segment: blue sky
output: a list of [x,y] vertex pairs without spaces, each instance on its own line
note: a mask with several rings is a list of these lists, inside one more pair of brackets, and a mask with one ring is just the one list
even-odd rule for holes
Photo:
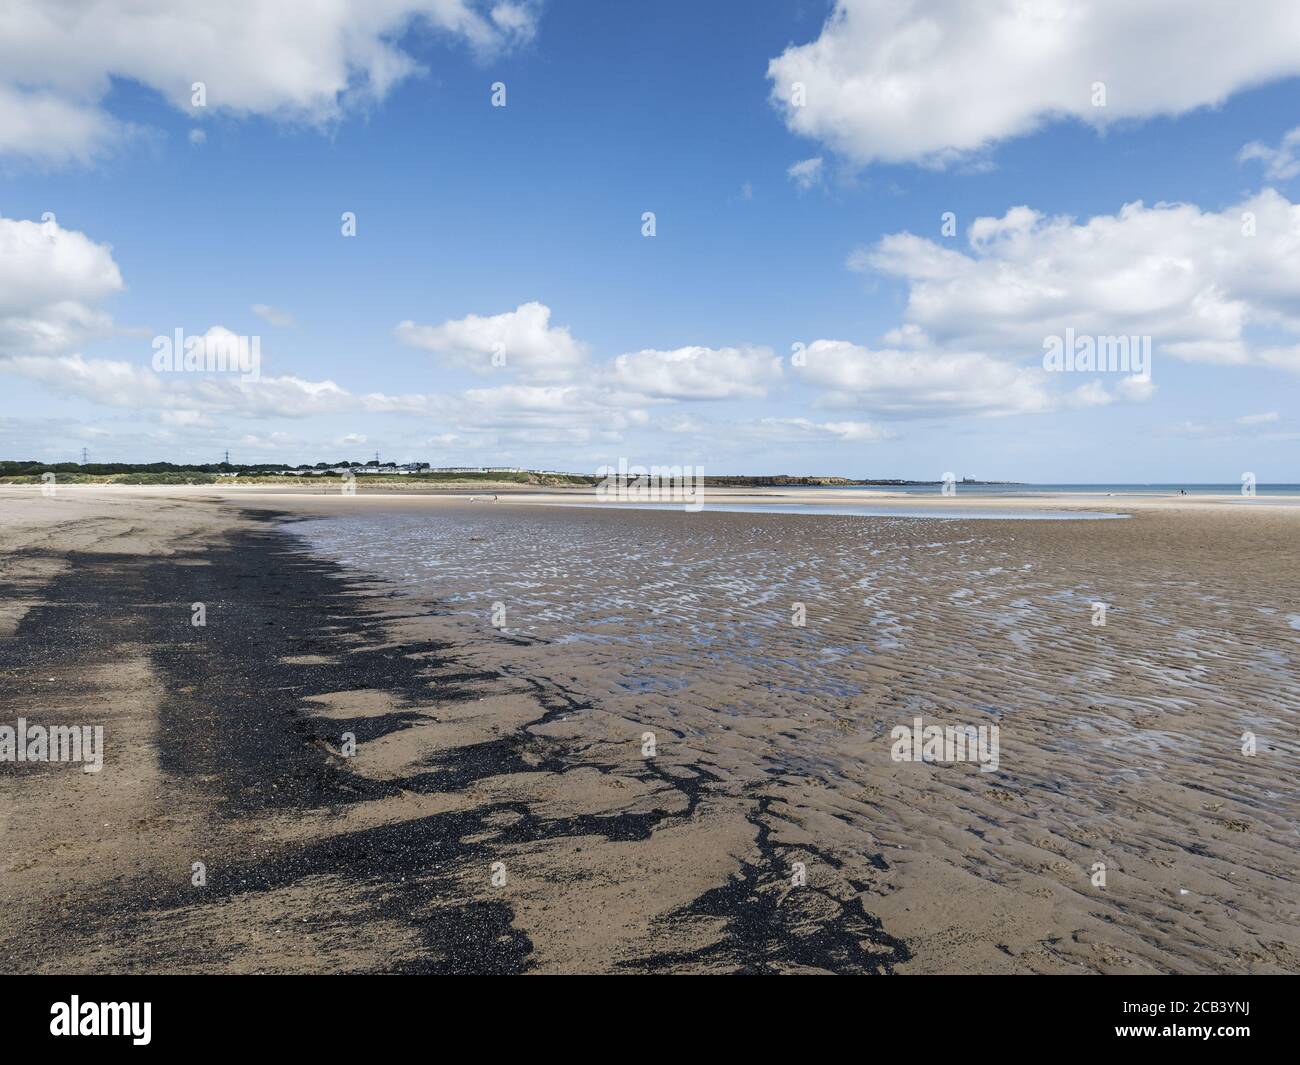
[[[942,474],[1049,482],[1299,480],[1300,290],[1300,146],[1284,137],[1300,124],[1300,39],[1287,4],[1266,4],[1240,41],[1192,4],[1096,2],[1066,26],[1012,25],[1014,4],[965,5],[919,0],[887,19],[867,0],[815,3],[392,3],[295,36],[302,22],[262,29],[236,5],[193,4],[192,25],[133,32],[132,11],[101,4],[112,25],[56,24],[42,5],[21,2],[1,50],[0,194],[0,438],[5,457],[131,461],[304,461],[372,456],[449,465],[500,463],[590,471],[609,461],[702,465],[708,473],[810,473],[936,479]],[[1086,335],[1150,335],[1151,374],[1044,371],[1042,342],[1067,327]],[[151,365],[154,338],[175,332],[259,338],[259,380],[213,370],[161,374]],[[1186,20],[1172,40],[1142,33],[1142,14]],[[797,79],[809,96],[798,110],[783,102]],[[189,85],[207,85],[207,106],[191,107]],[[342,212],[355,212],[357,236],[340,234]],[[506,107],[491,106],[496,81],[506,84]]]

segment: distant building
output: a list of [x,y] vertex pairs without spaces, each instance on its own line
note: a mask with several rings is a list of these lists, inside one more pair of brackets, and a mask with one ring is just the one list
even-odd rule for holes
[[514,474],[526,472],[523,468],[515,467],[442,467],[431,469],[431,472],[455,474],[489,474],[493,473]]
[[372,463],[365,465],[343,465],[324,469],[316,468],[294,469],[286,468],[275,472],[282,476],[321,476],[327,474],[341,475],[350,473],[354,475],[405,475],[425,473],[450,474],[518,474],[530,472],[520,467],[444,467],[434,468],[427,462],[385,463],[377,466]]

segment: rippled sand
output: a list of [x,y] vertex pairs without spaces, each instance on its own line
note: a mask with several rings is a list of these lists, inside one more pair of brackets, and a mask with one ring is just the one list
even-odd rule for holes
[[[982,522],[549,508],[459,503],[426,508],[409,503],[306,522],[296,528],[324,553],[382,577],[433,611],[426,622],[471,650],[475,663],[554,682],[591,700],[590,708],[546,729],[584,764],[638,773],[644,733],[654,733],[660,767],[709,773],[701,824],[740,820],[781,843],[762,879],[779,887],[796,860],[837,900],[855,899],[909,950],[899,970],[1296,971],[1298,965],[1297,794],[1300,637],[1289,622],[1298,598],[1295,510],[1138,512],[1127,522]],[[892,761],[890,730],[920,717],[928,722],[1000,726],[1000,768]],[[1109,604],[1105,627],[1092,624],[1095,601]],[[1241,752],[1246,732],[1257,736],[1254,756]],[[797,602],[806,606],[806,625],[792,624]],[[504,628],[493,627],[493,605],[504,608]],[[1105,887],[1093,886],[1098,862],[1105,865]]]
[[[1300,507],[1278,504],[1096,502],[1133,514],[1127,521],[972,521],[555,507],[458,499],[87,489],[46,501],[15,489],[2,496],[4,712],[108,724],[105,772],[94,777],[53,767],[0,774],[0,894],[13,918],[0,935],[1,966],[12,971],[373,971],[1294,972],[1300,969],[1299,770]],[[998,767],[893,760],[891,729],[923,723],[999,728]],[[208,630],[188,627],[193,599],[213,606]],[[206,889],[189,882],[196,857],[211,867]]]

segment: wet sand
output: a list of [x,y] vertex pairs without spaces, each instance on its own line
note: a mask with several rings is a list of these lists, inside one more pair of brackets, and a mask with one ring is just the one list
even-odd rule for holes
[[[878,488],[770,488],[756,489],[706,486],[700,493],[704,506],[773,505],[804,506],[828,510],[845,506],[925,508],[937,514],[1005,508],[1074,511],[1199,510],[1235,507],[1270,509],[1300,507],[1300,495],[1244,495],[1240,493],[1180,495],[1166,491],[1109,493],[1042,491],[1015,488],[1002,493],[958,489],[949,497],[938,490],[920,492]],[[386,506],[419,499],[421,506],[470,500],[534,505],[595,506],[605,509],[632,504],[600,498],[595,487],[535,488],[511,484],[441,487],[389,477],[359,481],[361,493],[347,498],[361,506]],[[233,481],[211,488],[186,488],[148,489],[108,486],[109,491],[159,491],[215,495],[225,499],[294,500],[305,496],[343,499],[338,482],[309,481],[301,487]]]
[[[106,725],[105,769],[0,764],[0,895],[11,918],[0,935],[4,971],[338,972],[343,971],[1298,972],[1297,770],[1299,766],[1300,512],[1289,500],[1045,500],[1132,513],[1124,522],[943,521],[535,506],[555,499],[393,496],[119,488],[0,491],[0,662],[6,679],[0,725],[17,717]],[[915,719],[1000,726],[999,768],[891,760],[891,729]],[[192,602],[207,603],[207,626],[190,626]],[[1110,604],[1105,628],[1090,623],[1096,600]],[[805,603],[806,625],[791,625],[793,603]]]

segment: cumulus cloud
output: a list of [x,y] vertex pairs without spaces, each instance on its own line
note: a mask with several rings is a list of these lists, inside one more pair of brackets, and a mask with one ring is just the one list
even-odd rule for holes
[[[535,302],[492,317],[470,316],[430,327],[404,321],[397,329],[401,340],[477,370],[488,369],[499,352],[511,373],[504,385],[455,394],[353,392],[331,380],[312,380],[293,374],[259,375],[249,339],[217,324],[201,334],[184,334],[179,352],[172,334],[141,342],[140,360],[87,357],[77,350],[82,341],[118,331],[102,304],[124,285],[109,248],[55,224],[0,220],[0,372],[30,380],[62,396],[147,415],[166,433],[194,439],[214,430],[214,418],[293,419],[327,415],[398,415],[435,420],[465,447],[602,445],[620,441],[626,432],[651,425],[645,406],[687,399],[727,399],[759,396],[781,375],[779,361],[768,349],[691,347],[670,351],[642,350],[597,366],[589,363],[587,347],[563,327],[552,326],[550,308]],[[252,310],[266,320],[283,326],[294,322],[289,312],[259,303]],[[266,448],[275,446],[275,434],[256,436]],[[202,341],[187,360],[187,349],[194,340]]]
[[132,125],[117,120],[97,108],[49,91],[24,89],[4,82],[5,73],[0,73],[0,156],[23,156],[43,165],[56,165],[70,162],[85,163],[104,155],[134,132]]
[[[400,81],[422,71],[416,60],[396,44],[410,27],[430,29],[486,55],[531,39],[536,29],[536,4],[501,0],[280,0],[272,5],[253,0],[101,0],[93,4],[57,4],[39,0],[9,0],[0,16],[0,150],[53,164],[89,160],[110,147],[126,130],[103,105],[114,79],[131,80],[156,91],[171,105],[190,114],[262,115],[320,124],[335,119],[354,104],[381,99]],[[199,81],[206,86],[206,110],[192,107],[192,85]]]
[[[217,415],[266,419],[331,415],[402,415],[435,420],[456,438],[481,446],[509,443],[563,446],[604,445],[636,430],[695,432],[687,423],[655,425],[650,413],[693,401],[761,400],[783,381],[782,361],[769,348],[749,346],[642,349],[596,364],[567,328],[551,325],[551,309],[537,301],[491,317],[473,315],[431,326],[405,321],[396,328],[399,339],[455,364],[486,372],[499,354],[509,375],[499,387],[470,389],[458,395],[355,393],[331,380],[312,380],[292,374],[256,377],[237,364],[228,372],[159,371],[148,362],[85,357],[75,350],[82,340],[114,329],[101,304],[123,285],[109,248],[56,226],[0,219],[0,344],[0,368],[62,393],[111,407],[152,412],[166,429],[199,431]],[[1056,240],[1068,249],[1069,220],[1048,220],[1025,208],[972,223],[969,251],[956,251],[900,233],[861,253],[854,262],[909,279],[908,317],[879,350],[837,340],[819,340],[805,350],[800,380],[820,392],[821,406],[874,411],[886,417],[1039,413],[1149,397],[1151,382],[1048,381],[1040,366],[1020,367],[1002,357],[1008,348],[957,344],[976,336],[1004,341],[1023,325],[1024,307],[1015,303],[997,313],[987,308],[997,287],[984,273],[994,261],[1001,284],[1048,280],[1067,289],[1071,272],[1050,269]],[[753,443],[870,443],[890,438],[887,429],[858,418],[817,420],[793,413],[783,417],[759,417],[718,430]],[[1255,242],[1289,239],[1292,206],[1272,192],[1251,203],[1261,222]],[[923,286],[947,286],[959,297],[974,287],[973,303],[985,309],[959,328],[927,309],[953,297],[945,292],[927,302]],[[1264,278],[1276,322],[1295,300],[1285,267]],[[1250,262],[1228,269],[1220,252],[1213,297],[1226,288],[1224,278],[1266,273]],[[222,326],[204,333],[205,348],[241,340]],[[260,303],[253,310],[268,321],[288,324],[291,314]],[[1110,267],[1083,257],[1073,265],[1087,278]],[[1033,352],[1040,352],[1042,325],[1034,325]],[[1276,250],[1263,253],[1285,264],[1289,256]],[[1287,349],[1278,347],[1275,361],[1285,363]]]
[[110,316],[100,307],[104,300],[124,288],[122,277],[108,245],[95,243],[82,233],[61,228],[56,221],[38,222],[0,218],[0,355],[67,352],[89,337],[105,334],[113,327]]
[[331,381],[310,381],[291,375],[254,378],[250,341],[217,324],[194,338],[203,341],[196,350],[196,362],[213,365],[222,356],[230,368],[227,372],[190,372],[183,370],[169,369],[177,364],[164,358],[169,372],[157,372],[152,365],[160,353],[156,342],[149,358],[139,363],[115,359],[86,358],[76,350],[86,341],[118,331],[102,303],[125,286],[109,247],[57,224],[0,218],[0,371],[33,380],[57,392],[112,407],[165,412],[164,424],[176,427],[198,425],[205,412],[225,412],[251,417],[297,417],[356,408],[365,403]]
[[610,363],[604,378],[614,387],[636,394],[659,399],[694,400],[714,400],[762,397],[781,376],[781,361],[770,349],[761,347],[730,347],[718,349],[698,346],[691,346],[666,351],[649,349],[617,356]]
[[1133,366],[1133,374],[1082,379],[1078,374],[1048,374],[1042,367],[1048,338],[1089,337],[1103,350],[1114,337],[1151,354],[1198,362],[1263,365],[1300,372],[1300,343],[1277,343],[1278,336],[1300,334],[1300,207],[1270,189],[1217,213],[1186,204],[1127,204],[1117,214],[1079,220],[1048,216],[1022,205],[999,217],[978,217],[969,224],[964,247],[904,233],[893,234],[850,255],[849,268],[901,279],[908,287],[903,321],[885,334],[881,349],[825,339],[808,347],[799,379],[821,390],[823,405],[876,411],[892,416],[1029,414],[1150,400],[1156,389],[1151,364]]
[[[249,340],[220,325],[184,337],[179,352],[171,335],[158,337],[139,361],[86,357],[76,350],[84,340],[116,331],[102,303],[124,285],[109,248],[57,225],[0,219],[0,371],[34,381],[58,393],[109,407],[156,413],[164,426],[178,430],[206,426],[218,414],[247,418],[298,418],[328,414],[391,414],[436,419],[481,439],[609,441],[628,428],[647,424],[644,403],[670,402],[676,398],[724,398],[757,395],[780,374],[778,360],[767,350],[687,348],[672,352],[643,351],[597,369],[588,363],[587,346],[550,322],[551,309],[537,302],[491,317],[470,316],[431,327],[402,322],[397,335],[404,341],[475,369],[488,369],[499,352],[512,375],[503,387],[471,389],[459,395],[355,393],[332,381],[258,374]],[[253,312],[278,325],[292,324],[290,313],[259,303]],[[200,340],[192,361],[184,356],[189,343]]]
[[1077,334],[1151,337],[1156,357],[1164,354],[1191,361],[1231,364],[1253,362],[1298,367],[1285,346],[1266,348],[1251,342],[1251,330],[1300,332],[1300,208],[1273,190],[1266,191],[1218,213],[1187,204],[1127,204],[1117,213],[1079,222],[1067,217],[1049,217],[1027,207],[1015,207],[999,218],[978,218],[969,226],[965,250],[906,233],[893,234],[850,258],[850,266],[901,278],[908,286],[905,322],[885,339],[902,347],[976,350],[1020,359],[1041,358],[1045,338],[1073,329]]
[[299,417],[357,409],[359,400],[331,381],[312,381],[289,375],[248,380],[235,373],[161,372],[125,360],[87,359],[79,354],[59,356],[18,356],[5,360],[0,366],[6,372],[37,381],[61,393],[86,399],[101,405],[141,410],[170,410],[219,412],[248,417]]
[[[145,366],[122,360],[88,358],[77,354],[60,356],[19,356],[0,361],[0,371],[38,382],[62,395],[77,397],[104,406],[140,411],[159,411],[162,424],[179,429],[210,425],[213,414],[253,419],[302,418],[324,415],[401,415],[429,419],[453,427],[468,446],[492,446],[506,441],[523,444],[575,444],[617,440],[624,429],[646,423],[644,412],[620,404],[611,393],[590,385],[508,385],[497,388],[470,389],[458,394],[416,393],[410,394],[354,393],[330,380],[312,381],[294,375],[266,376],[253,380],[236,373],[192,372],[157,372]],[[364,443],[364,436],[352,434],[338,443]],[[205,336],[224,331],[216,326]]]
[[690,346],[672,350],[647,349],[619,355],[601,365],[590,364],[588,344],[574,338],[567,327],[550,326],[551,308],[539,302],[529,302],[505,313],[484,317],[473,315],[435,325],[421,325],[407,319],[397,326],[394,333],[402,343],[433,352],[447,363],[485,374],[497,369],[509,372],[525,385],[560,385],[572,382],[581,370],[588,375],[583,388],[517,388],[513,393],[498,389],[501,395],[546,397],[546,401],[600,390],[603,402],[619,406],[646,400],[714,400],[764,396],[769,385],[781,377],[780,360],[768,348]]
[[514,310],[488,317],[473,315],[435,325],[420,325],[407,319],[395,328],[395,334],[401,343],[431,351],[451,364],[462,366],[479,373],[486,373],[496,368],[505,369],[534,380],[562,380],[569,377],[583,365],[587,356],[587,345],[573,338],[567,327],[550,327],[551,308],[536,301],[523,304]]
[[[1177,114],[1220,103],[1237,91],[1300,72],[1300,7],[1291,0],[1254,0],[1247,12],[1214,0],[956,0],[838,0],[816,41],[789,47],[768,65],[772,99],[790,128],[859,163],[915,161],[940,166],[1065,116],[1101,127],[1118,120]],[[1094,105],[1094,84],[1105,86],[1105,106]]]
[[921,417],[959,414],[989,416],[1044,413],[1064,407],[1097,406],[1115,399],[1099,381],[1091,381],[1061,395],[1052,392],[1042,367],[1019,367],[981,352],[908,351],[889,349],[872,349],[846,341],[819,339],[806,347],[799,375],[802,381],[822,391],[825,406],[871,410],[898,417]]

